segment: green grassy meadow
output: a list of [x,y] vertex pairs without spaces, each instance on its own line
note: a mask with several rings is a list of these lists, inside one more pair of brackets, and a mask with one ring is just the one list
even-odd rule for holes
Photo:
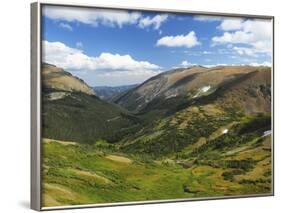
[[223,159],[212,160],[213,164],[205,160],[198,160],[189,164],[181,162],[175,159],[165,158],[155,160],[149,157],[120,153],[116,145],[112,145],[102,141],[94,145],[90,145],[59,141],[55,140],[43,140],[44,159],[43,166],[43,206],[54,206],[121,202],[187,198],[220,196],[241,195],[250,195],[271,192],[271,174],[270,135],[259,141],[254,141],[243,147],[243,149],[236,148],[230,154],[226,151],[222,154],[226,157]]

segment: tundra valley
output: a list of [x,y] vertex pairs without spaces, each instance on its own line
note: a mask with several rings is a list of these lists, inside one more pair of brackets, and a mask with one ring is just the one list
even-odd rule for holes
[[272,193],[272,158],[271,95],[271,68],[266,66],[218,66],[210,68],[198,65],[180,68],[160,73],[137,85],[126,85],[119,87],[93,87],[64,69],[51,64],[43,63],[42,68],[42,179],[43,207],[55,206],[161,200],[234,196],[264,195]]

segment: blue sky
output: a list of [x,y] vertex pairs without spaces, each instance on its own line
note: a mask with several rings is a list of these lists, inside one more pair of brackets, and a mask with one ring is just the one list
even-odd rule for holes
[[176,14],[132,11],[102,10],[83,8],[48,6],[44,6],[43,11],[43,61],[54,64],[63,68],[86,81],[90,86],[100,86],[104,85],[113,86],[140,83],[157,74],[174,68],[201,65],[209,67],[220,65],[239,65],[248,64],[256,66],[261,65],[270,66],[272,51],[271,43],[272,35],[272,25],[270,21],[266,20],[203,16],[197,16],[185,14]]

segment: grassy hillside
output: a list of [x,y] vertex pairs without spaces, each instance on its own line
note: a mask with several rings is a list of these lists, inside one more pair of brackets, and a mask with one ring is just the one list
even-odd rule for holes
[[[68,93],[64,91],[50,90],[45,90],[43,100],[43,115],[42,119],[43,125],[43,137],[57,139],[75,141],[85,143],[93,143],[98,139],[102,138],[114,142],[118,141],[123,131],[126,131],[128,127],[132,127],[138,123],[138,119],[134,116],[130,114],[125,110],[123,110],[117,106],[108,103],[93,95],[77,92]],[[65,94],[61,97],[56,99],[52,98],[56,93],[60,93]]]
[[42,98],[43,102],[42,107],[42,113],[43,137],[62,140],[67,140],[85,143],[95,143],[96,140],[101,139],[105,139],[111,142],[119,141],[124,134],[139,123],[139,119],[127,111],[114,104],[109,103],[97,97],[91,87],[90,87],[82,80],[72,75],[66,71],[53,65],[47,64],[43,64],[42,69],[42,84],[43,88],[42,93]]
[[[131,111],[142,113],[146,113],[151,111],[160,110],[164,113],[173,113],[194,104],[210,103],[212,101],[220,99],[225,102],[231,102],[229,95],[233,98],[235,103],[240,106],[251,112],[266,111],[270,111],[270,98],[271,70],[267,67],[232,66],[208,68],[197,66],[189,68],[170,71],[153,77],[121,97],[115,102]],[[257,98],[259,104],[255,104]],[[263,107],[261,110],[259,107]]]
[[179,69],[157,75],[118,98],[115,104],[109,103],[86,91],[57,86],[61,84],[43,85],[43,106],[42,111],[43,133],[43,206],[50,206],[154,200],[184,198],[238,195],[268,194],[272,192],[271,110],[271,68],[245,66],[206,68],[197,66],[187,69]]

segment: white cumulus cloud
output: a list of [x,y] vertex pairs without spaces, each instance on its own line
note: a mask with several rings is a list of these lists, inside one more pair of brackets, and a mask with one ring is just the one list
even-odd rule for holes
[[129,55],[123,55],[108,53],[102,53],[96,57],[88,56],[80,49],[73,48],[69,47],[63,43],[59,42],[55,42],[43,41],[43,61],[70,70],[82,70],[91,71],[102,70],[107,72],[114,71],[128,71],[141,72],[158,71],[162,68],[160,66],[153,64],[147,61],[138,61],[133,58]]
[[72,22],[80,22],[86,24],[92,25],[93,26],[97,26],[101,24],[109,26],[116,26],[121,27],[126,24],[136,24],[141,17],[141,13],[135,12],[128,12],[119,10],[101,9],[82,8],[74,7],[44,6],[43,9],[43,15],[51,19],[56,20]]
[[192,31],[185,35],[167,36],[161,38],[157,41],[156,45],[159,46],[176,47],[184,47],[191,48],[195,46],[200,45],[200,43],[198,40],[194,31]]
[[138,26],[141,28],[150,27],[148,26],[153,26],[154,29],[158,30],[160,28],[161,24],[167,20],[168,16],[169,15],[163,14],[161,15],[157,15],[153,17],[152,18],[148,16],[144,18],[143,18],[139,21]]
[[[124,25],[129,25],[134,24],[140,28],[144,28],[152,26],[154,30],[159,30],[162,23],[164,23],[168,18],[167,14],[156,15],[153,17],[148,16],[144,17],[141,12],[131,12],[123,10],[100,9],[84,8],[56,6],[57,7],[49,6],[43,6],[43,15],[53,20],[59,21],[70,22],[78,22],[90,25],[94,27],[101,25],[110,26],[108,27],[113,27],[117,26],[121,28]],[[70,29],[70,25],[64,22],[61,27]]]
[[271,21],[265,20],[257,20],[259,19],[252,20],[232,19],[234,20],[227,19],[223,21],[219,27],[219,28],[225,32],[220,36],[216,36],[212,38],[213,45],[231,44],[235,44],[244,45],[243,47],[232,46],[233,50],[238,52],[240,55],[244,54],[252,56],[256,56],[258,54],[266,54],[271,55],[272,51],[272,25]]
[[181,62],[181,65],[186,67],[187,66],[191,65],[190,64],[187,60],[185,60]]
[[234,46],[233,49],[234,50],[240,55],[246,55],[254,57],[257,57],[259,53],[263,53],[263,50],[262,49],[254,48],[240,47]]
[[197,64],[189,62],[188,60],[184,60],[177,65],[171,67],[171,69],[185,68],[193,66],[196,66]]
[[243,26],[243,19],[239,18],[225,18],[221,23],[219,27],[218,28],[225,31],[238,30],[242,28]]

